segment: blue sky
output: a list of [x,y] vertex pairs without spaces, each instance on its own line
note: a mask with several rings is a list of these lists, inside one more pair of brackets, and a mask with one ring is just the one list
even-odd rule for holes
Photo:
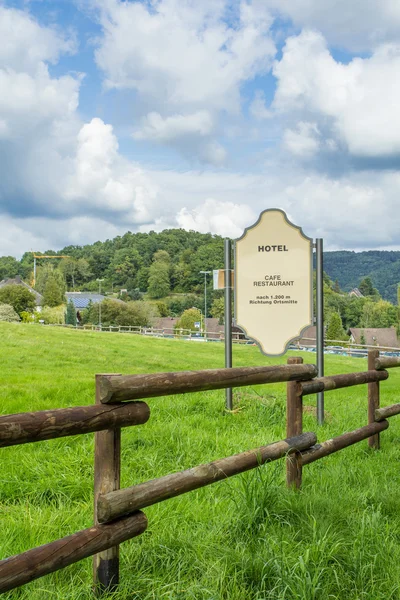
[[211,0],[147,0],[0,0],[0,254],[19,256],[26,250],[58,249],[66,245],[90,243],[130,231],[149,231],[178,226],[237,238],[265,208],[280,207],[311,237],[324,237],[326,249],[400,248],[400,219],[398,215],[400,138],[400,4],[395,0]]

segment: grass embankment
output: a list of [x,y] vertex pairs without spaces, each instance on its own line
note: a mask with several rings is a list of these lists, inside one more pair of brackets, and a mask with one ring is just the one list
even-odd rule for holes
[[[400,422],[393,417],[388,431],[382,433],[382,449],[377,452],[368,450],[366,441],[305,467],[302,492],[296,493],[284,489],[284,461],[275,462],[262,468],[146,509],[150,525],[144,535],[121,546],[121,587],[115,598],[122,600],[310,600],[314,599],[383,600],[400,598],[400,561],[399,462]],[[131,335],[83,332],[19,325],[0,324],[0,410],[2,414],[88,404],[94,401],[94,373],[99,372],[135,373],[223,367],[224,345],[149,339]],[[234,403],[242,409],[232,416],[224,413],[224,391],[151,399],[152,416],[146,425],[122,430],[122,487],[262,445],[285,437],[285,384],[237,389]],[[1,449],[1,559],[88,527],[92,523],[93,433],[88,435]],[[326,393],[327,424],[317,429],[311,409],[305,412],[304,429],[316,431],[321,441],[367,423],[366,385]],[[91,596],[91,558],[7,594],[3,598],[38,600],[45,598],[88,600]],[[286,359],[267,359],[254,347],[234,347],[234,365],[282,364]],[[326,374],[366,370],[366,360],[327,355]],[[393,370],[382,386],[382,406],[398,401],[400,374]],[[313,362],[315,355],[304,353],[304,362]],[[315,397],[307,397],[306,404],[315,405]]]

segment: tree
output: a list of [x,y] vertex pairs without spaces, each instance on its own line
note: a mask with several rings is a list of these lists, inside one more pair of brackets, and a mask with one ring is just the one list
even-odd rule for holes
[[170,291],[170,277],[169,273],[170,267],[166,262],[162,261],[155,261],[151,266],[149,272],[149,277],[148,294],[150,298],[154,299],[158,299],[166,297]]
[[368,297],[375,297],[379,299],[380,295],[377,289],[373,287],[372,279],[369,277],[365,277],[360,283],[358,287],[363,296]]
[[49,276],[46,282],[43,294],[43,302],[45,306],[54,307],[58,306],[63,303],[64,296],[63,289],[62,289],[54,276]]
[[20,266],[18,261],[14,257],[10,256],[4,256],[0,258],[0,280],[7,278],[15,278],[19,273],[19,268]]
[[194,332],[198,332],[200,330],[194,326],[196,322],[201,322],[202,315],[200,310],[195,308],[191,308],[184,311],[184,312],[174,327],[175,331],[182,329],[187,330]]
[[65,305],[59,305],[61,306],[51,307],[45,306],[40,313],[36,313],[36,320],[38,321],[42,320],[48,324],[65,324]]
[[223,324],[224,323],[225,311],[225,299],[222,295],[221,297],[217,298],[214,299],[210,310],[211,316],[219,319],[219,324]]
[[24,311],[31,312],[36,308],[36,296],[26,287],[19,284],[10,285],[0,288],[0,302],[11,305],[16,312],[20,314]]
[[89,280],[92,275],[89,263],[86,259],[82,258],[77,259],[70,257],[60,261],[60,271],[64,274],[65,280],[74,290],[76,284],[81,284]]
[[0,303],[0,321],[11,322],[16,322],[20,321],[20,317],[19,316],[11,305],[4,303]]
[[398,315],[397,308],[393,306],[390,302],[384,300],[380,300],[377,302],[373,302],[369,299],[364,306],[360,326],[367,328],[385,328],[397,325],[398,319]]
[[328,342],[334,345],[341,345],[334,342],[338,341],[346,341],[346,335],[342,325],[342,321],[339,313],[331,313],[331,315],[326,332],[326,338]]
[[72,300],[70,299],[68,302],[67,306],[66,315],[66,324],[69,325],[76,325],[76,310]]
[[[113,325],[116,326],[151,326],[158,314],[155,306],[148,302],[142,301],[135,301],[126,303],[113,299],[107,299],[102,301],[101,306],[102,325],[107,326]],[[94,313],[99,306],[95,305],[91,312]]]

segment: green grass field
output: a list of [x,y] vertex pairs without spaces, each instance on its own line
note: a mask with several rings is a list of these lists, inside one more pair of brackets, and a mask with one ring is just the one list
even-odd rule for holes
[[[389,429],[381,434],[381,451],[370,451],[365,441],[304,468],[302,492],[286,490],[284,461],[278,461],[250,472],[145,509],[150,524],[144,535],[121,545],[121,585],[118,593],[107,597],[122,600],[379,600],[400,599],[400,417],[393,417]],[[151,339],[131,335],[85,332],[37,326],[0,323],[0,411],[4,414],[94,403],[94,373],[139,373],[224,367],[223,344]],[[285,438],[285,384],[236,389],[234,404],[242,409],[234,414],[224,413],[224,391],[219,391],[149,399],[152,413],[148,424],[122,430],[122,483],[123,487]],[[1,559],[91,526],[93,517],[93,434],[1,449]],[[313,411],[315,397],[306,397],[304,431],[316,431],[320,442],[367,423],[367,390],[366,385],[325,394],[327,423],[317,428]],[[2,596],[6,599],[57,599],[86,600],[92,597],[92,559],[87,559]],[[234,347],[234,366],[282,364],[287,358],[267,359],[254,346]],[[366,370],[366,360],[326,356],[326,374]],[[382,383],[382,406],[399,401],[400,373],[392,369],[389,380]],[[315,354],[304,353],[304,362],[314,362]]]

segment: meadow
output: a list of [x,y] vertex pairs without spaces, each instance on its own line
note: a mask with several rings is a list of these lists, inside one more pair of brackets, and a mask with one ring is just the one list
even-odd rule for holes
[[[122,600],[400,600],[400,417],[392,417],[389,429],[381,434],[381,451],[369,450],[367,440],[304,468],[302,491],[286,490],[284,460],[145,509],[150,524],[145,534],[121,545],[121,584],[118,592],[106,597]],[[222,344],[146,338],[127,334],[86,332],[30,325],[0,323],[0,413],[6,414],[94,403],[94,373],[143,373],[224,367],[224,348]],[[235,413],[229,414],[224,411],[224,390],[149,399],[152,414],[147,424],[122,430],[122,488],[127,486],[285,438],[285,384],[241,388],[234,391]],[[1,449],[0,528],[0,559],[89,527],[93,518],[93,434]],[[304,431],[316,431],[320,442],[367,423],[367,387],[359,386],[325,394],[326,422],[321,428],[316,425],[314,396],[305,398]],[[92,600],[92,559],[87,559],[4,595],[4,599],[39,600],[46,599]],[[287,357],[266,358],[253,346],[234,346],[233,366],[283,364]],[[366,370],[366,359],[326,355],[326,374]],[[389,380],[381,384],[381,406],[399,402],[400,370],[391,370]],[[287,355],[303,355],[305,363],[315,362],[315,354],[291,352]]]

